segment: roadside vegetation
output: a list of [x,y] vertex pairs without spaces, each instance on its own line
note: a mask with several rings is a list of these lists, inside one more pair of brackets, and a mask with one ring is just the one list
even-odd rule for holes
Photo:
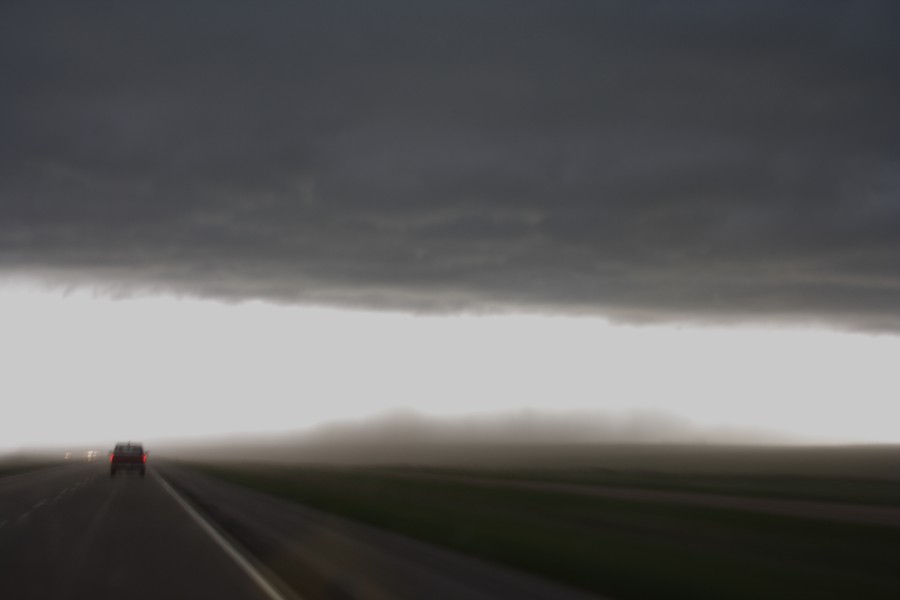
[[349,468],[327,467],[206,465],[199,467],[214,476],[330,512],[616,598],[848,598],[900,598],[900,575],[895,567],[900,556],[900,528],[791,517],[657,501],[637,501],[593,497],[555,488],[523,490],[502,485],[501,479],[573,483],[757,497],[783,497],[900,507],[895,481],[811,476],[722,475],[581,468],[575,469]]
[[873,506],[900,507],[900,481],[867,478],[817,477],[808,476],[751,474],[743,475],[665,473],[649,471],[623,472],[606,469],[482,469],[406,467],[378,470],[384,474],[389,474],[489,482],[538,482],[593,487],[625,488],[639,490],[688,493],[732,497],[790,500]]

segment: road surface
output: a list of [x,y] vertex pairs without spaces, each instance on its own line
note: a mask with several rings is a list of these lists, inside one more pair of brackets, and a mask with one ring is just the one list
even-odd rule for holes
[[177,466],[150,467],[145,478],[136,475],[109,477],[107,466],[101,463],[71,465],[0,478],[0,599],[146,598],[331,600],[404,598],[453,599],[589,600],[597,597],[534,577],[223,482]]
[[232,559],[151,473],[145,479],[135,474],[110,478],[105,463],[67,465],[0,479],[0,598],[33,599],[127,598],[131,600],[167,598],[199,598],[270,599],[269,595]]

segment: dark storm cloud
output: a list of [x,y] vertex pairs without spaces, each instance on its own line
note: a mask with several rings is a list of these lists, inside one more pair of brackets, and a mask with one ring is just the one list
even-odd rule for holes
[[900,5],[895,2],[596,2],[506,2],[74,3],[6,2],[0,12],[0,268],[4,273],[128,290],[150,288],[233,299],[252,298],[424,310],[516,308],[592,312],[633,319],[814,319],[851,327],[900,328]]

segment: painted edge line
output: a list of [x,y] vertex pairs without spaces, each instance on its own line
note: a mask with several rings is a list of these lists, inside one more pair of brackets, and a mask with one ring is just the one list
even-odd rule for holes
[[216,543],[219,547],[225,551],[266,594],[272,600],[289,600],[280,592],[230,543],[172,487],[160,474],[156,473],[156,477],[162,486]]

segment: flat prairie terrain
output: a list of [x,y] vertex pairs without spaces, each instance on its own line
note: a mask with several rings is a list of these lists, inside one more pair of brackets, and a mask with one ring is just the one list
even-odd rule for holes
[[811,448],[667,447],[555,447],[423,449],[391,464],[384,449],[371,463],[354,465],[343,456],[340,464],[203,463],[193,465],[217,477],[300,503],[613,598],[900,598],[900,452],[894,447]]

